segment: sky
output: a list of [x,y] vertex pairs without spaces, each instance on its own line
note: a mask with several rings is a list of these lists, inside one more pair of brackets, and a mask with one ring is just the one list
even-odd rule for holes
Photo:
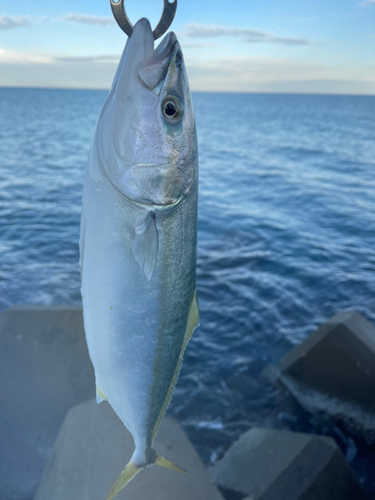
[[[177,35],[183,51],[192,91],[273,92],[351,94],[375,94],[375,0],[178,0],[177,14],[171,28]],[[127,37],[114,22],[109,0],[32,0],[19,0],[15,2],[0,0],[0,86],[109,89]],[[125,0],[126,10],[133,24],[142,17],[147,17],[154,28],[162,14],[163,0]]]

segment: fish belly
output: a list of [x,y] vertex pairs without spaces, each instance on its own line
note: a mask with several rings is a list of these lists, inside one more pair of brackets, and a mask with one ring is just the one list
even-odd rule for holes
[[85,328],[90,357],[93,363],[98,387],[133,436],[137,448],[147,448],[151,446],[156,424],[167,398],[183,346],[189,310],[195,290],[196,234],[196,198],[192,192],[175,207],[155,209],[155,219],[158,235],[158,251],[156,265],[149,280],[135,259],[132,250],[134,228],[138,227],[149,213],[150,207],[138,205],[127,199],[105,179],[95,180],[89,177],[86,181],[83,201],[81,254],[82,276],[82,292]]

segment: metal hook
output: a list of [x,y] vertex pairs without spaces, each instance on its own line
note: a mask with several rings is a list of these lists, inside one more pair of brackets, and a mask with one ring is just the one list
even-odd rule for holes
[[[160,20],[156,27],[153,31],[154,40],[156,40],[162,36],[168,29],[172,23],[176,12],[177,6],[177,0],[172,1],[174,2],[169,2],[169,0],[164,0],[163,12]],[[134,27],[130,21],[126,13],[124,4],[124,0],[120,0],[116,3],[114,0],[110,0],[111,4],[111,8],[116,21],[120,28],[130,37],[133,33]]]

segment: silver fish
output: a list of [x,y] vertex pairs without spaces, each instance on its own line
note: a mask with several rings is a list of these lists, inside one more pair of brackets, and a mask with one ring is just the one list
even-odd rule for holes
[[198,159],[195,123],[187,76],[180,46],[174,33],[170,32],[155,50],[149,20],[141,19],[136,25],[123,53],[112,87],[100,113],[91,147],[84,185],[80,242],[84,323],[89,352],[95,371],[98,402],[107,400],[132,435],[135,446],[134,454],[110,492],[108,500],[113,498],[142,468],[154,464],[180,471],[184,470],[158,455],[151,445],[172,396],[187,343],[199,321],[199,311],[195,292],[197,217]]

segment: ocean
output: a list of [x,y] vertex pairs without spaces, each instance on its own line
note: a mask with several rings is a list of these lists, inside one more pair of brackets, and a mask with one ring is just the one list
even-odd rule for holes
[[[336,312],[355,310],[371,321],[375,322],[375,97],[351,96],[193,93],[198,135],[200,164],[197,290],[201,313],[201,324],[188,346],[176,391],[169,410],[182,424],[206,464],[213,462],[240,434],[252,426],[263,426],[333,435],[367,490],[375,492],[375,479],[370,471],[375,462],[371,451],[337,426],[324,424],[292,403],[278,386],[270,382],[271,369],[285,353]],[[0,88],[0,312],[14,304],[41,304],[80,303],[79,238],[80,208],[84,170],[97,117],[106,95],[104,91],[19,89]]]

